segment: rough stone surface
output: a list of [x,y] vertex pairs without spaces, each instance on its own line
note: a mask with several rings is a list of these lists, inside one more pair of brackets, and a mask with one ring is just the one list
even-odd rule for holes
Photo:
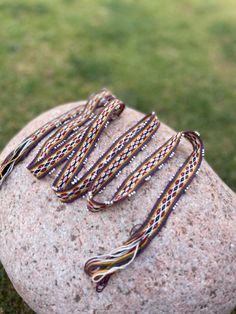
[[[0,259],[17,291],[35,312],[52,314],[79,313],[223,313],[230,313],[236,305],[236,196],[204,161],[199,176],[195,178],[188,192],[181,198],[179,205],[169,218],[166,226],[145,251],[129,267],[113,276],[105,290],[100,294],[96,293],[92,282],[83,270],[84,264],[89,257],[109,251],[127,239],[130,229],[144,220],[167,181],[190,151],[190,145],[184,141],[173,160],[140,189],[136,196],[103,213],[89,213],[86,208],[86,201],[82,199],[68,205],[61,204],[51,189],[52,178],[48,177],[39,181],[25,168],[35,154],[35,150],[23,162],[18,165],[0,190]],[[126,109],[120,118],[112,123],[102,136],[98,146],[89,160],[87,167],[91,165],[98,157],[114,140],[114,135],[118,136],[140,118],[142,114],[131,109]],[[54,109],[43,114],[27,125],[6,147],[0,156],[1,160],[24,138],[46,121],[79,104],[71,103]],[[155,137],[149,144],[147,149],[139,155],[133,163],[125,169],[120,177],[110,184],[106,192],[107,196],[131,170],[152,151],[171,136],[174,131],[162,124]]]

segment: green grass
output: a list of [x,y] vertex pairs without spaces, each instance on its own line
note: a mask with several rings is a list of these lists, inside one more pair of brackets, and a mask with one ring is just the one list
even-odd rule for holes
[[[91,93],[105,86],[109,88],[129,105],[145,112],[156,110],[161,120],[177,130],[186,129],[197,129],[202,135],[206,148],[206,158],[220,176],[232,189],[236,190],[236,157],[235,153],[236,121],[236,2],[232,0],[183,0],[179,1],[153,0],[89,0],[39,0],[0,0],[0,17],[1,21],[0,38],[0,150],[21,127],[38,114],[60,103],[86,98]],[[14,291],[3,270],[0,270],[0,313],[31,313],[21,301]]]

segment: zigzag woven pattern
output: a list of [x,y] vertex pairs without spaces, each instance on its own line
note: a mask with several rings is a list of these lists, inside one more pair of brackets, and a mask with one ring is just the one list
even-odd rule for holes
[[[121,169],[131,161],[134,157],[147,143],[153,136],[157,130],[160,124],[155,114],[150,114],[143,118],[135,125],[118,139],[115,142],[101,157],[83,177],[79,179],[76,177],[72,180],[69,188],[62,190],[56,189],[56,193],[63,202],[70,202],[83,195],[89,192],[89,188],[96,178],[96,187],[92,190],[96,190],[96,194],[118,174]],[[54,182],[53,186],[55,186]]]
[[106,254],[90,258],[85,265],[85,271],[97,285],[97,292],[102,291],[107,284],[111,275],[131,264],[138,255],[142,252],[161,229],[183,193],[188,189],[189,185],[199,170],[204,154],[204,148],[199,133],[192,131],[182,131],[173,136],[142,162],[122,183],[110,199],[104,202],[99,202],[97,196],[122,170],[126,165],[134,160],[136,155],[143,150],[159,128],[160,123],[155,113],[147,115],[139,121],[115,141],[109,148],[86,173],[80,176],[80,172],[96,145],[105,128],[123,112],[125,105],[107,90],[103,90],[90,96],[84,108],[78,107],[49,122],[28,137],[11,153],[7,157],[0,166],[0,186],[9,175],[17,163],[21,161],[41,140],[54,130],[54,134],[48,138],[38,152],[28,168],[39,180],[53,171],[63,163],[63,167],[58,173],[52,185],[53,190],[62,202],[71,202],[87,194],[87,206],[89,210],[94,212],[107,209],[114,204],[134,195],[143,184],[150,179],[155,172],[162,168],[165,163],[173,156],[183,137],[192,144],[192,152],[176,173],[169,181],[142,225],[119,247]]
[[194,176],[198,172],[202,159],[203,153],[203,145],[199,135],[195,132],[187,131],[179,133],[168,141],[150,157],[149,157],[123,182],[111,201],[107,202],[103,204],[89,200],[89,208],[99,210],[104,209],[110,206],[114,203],[123,200],[127,197],[132,195],[147,179],[150,179],[150,175],[162,167],[164,160],[173,156],[173,152],[178,145],[181,138],[184,137],[189,140],[193,147],[193,151],[171,180],[156,202],[149,215],[139,229],[121,246],[107,254],[100,256],[96,256],[88,260],[85,266],[85,271],[92,277],[93,281],[97,283],[97,290],[102,291],[106,285],[111,275],[120,270],[128,266],[147,246],[156,234],[160,231],[171,211],[175,208],[178,201],[182,194],[186,191]]
[[[62,130],[61,126],[66,125],[75,119],[78,119],[78,125],[82,125],[84,121],[85,122],[89,121],[90,114],[92,115],[94,111],[98,108],[103,106],[105,100],[112,96],[111,93],[106,90],[102,90],[101,92],[95,95],[91,95],[85,107],[86,108],[81,108],[81,105],[71,110],[48,122],[32,134],[22,141],[17,148],[12,151],[0,165],[0,187],[4,181],[10,174],[16,165],[27,156],[30,152],[38,143],[55,129],[59,132]],[[49,143],[45,143],[45,148],[44,153],[47,153],[52,144],[60,143],[60,138],[63,142],[63,136],[56,135],[60,136],[58,138],[53,135],[51,139],[53,143],[47,142]],[[64,135],[64,137],[70,133],[74,130],[70,128],[69,132]],[[40,158],[40,153],[37,154],[36,159]],[[87,118],[85,120],[86,114]],[[58,141],[57,143],[56,138]]]

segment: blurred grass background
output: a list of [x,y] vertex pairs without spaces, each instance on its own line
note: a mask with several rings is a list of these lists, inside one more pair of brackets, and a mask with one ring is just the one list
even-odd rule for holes
[[[20,128],[38,114],[58,104],[87,98],[89,94],[105,86],[109,88],[128,105],[145,112],[156,110],[160,119],[176,130],[187,129],[199,130],[204,140],[206,148],[206,158],[220,176],[232,189],[236,190],[236,157],[235,153],[236,117],[236,0],[181,0],[177,1],[155,0],[79,0],[20,0],[0,0],[0,33],[0,150]],[[16,294],[3,269],[0,267],[0,313],[32,313]]]

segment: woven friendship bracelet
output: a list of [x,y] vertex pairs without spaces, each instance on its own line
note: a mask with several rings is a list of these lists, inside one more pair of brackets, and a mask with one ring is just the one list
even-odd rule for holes
[[169,158],[173,157],[175,151],[178,145],[182,135],[182,132],[175,135],[168,140],[164,145],[159,148],[150,156],[139,166],[135,170],[132,174],[129,175],[127,179],[123,182],[110,201],[106,201],[105,203],[97,202],[94,198],[98,189],[99,184],[101,180],[100,178],[104,177],[103,173],[97,176],[90,188],[88,196],[88,208],[91,211],[99,211],[110,207],[114,204],[123,200],[128,197],[130,197],[135,194],[138,188],[146,181],[150,180],[152,174],[163,166],[163,165]]
[[87,206],[90,211],[99,211],[107,209],[116,203],[120,202],[133,195],[158,170],[173,156],[183,136],[192,144],[193,150],[185,162],[171,179],[151,210],[144,222],[130,237],[123,245],[107,254],[90,258],[85,265],[85,271],[96,284],[97,291],[101,292],[107,284],[111,275],[131,264],[138,255],[142,252],[161,229],[169,215],[176,205],[179,199],[191,182],[198,171],[204,154],[203,144],[198,133],[191,131],[180,132],[173,136],[161,146],[134,170],[121,184],[110,200],[103,202],[97,201],[97,194],[102,192],[105,187],[116,177],[127,164],[131,162],[140,151],[144,149],[159,128],[160,123],[155,113],[147,115],[139,121],[116,140],[109,148],[92,166],[87,172],[80,176],[80,172],[103,132],[110,122],[119,116],[126,106],[106,89],[90,96],[84,108],[77,107],[49,122],[28,137],[11,153],[7,157],[0,166],[0,186],[13,169],[16,164],[29,154],[32,149],[45,137],[51,132],[55,130],[54,134],[47,139],[27,168],[39,179],[54,171],[60,165],[64,163],[52,185],[53,190],[62,202],[71,202],[87,194]]
[[[60,190],[54,188],[58,197],[64,202],[70,202],[86,194],[89,190],[92,183],[96,181],[96,187],[92,188],[95,195],[95,188],[97,193],[100,192],[119,172],[123,168],[131,161],[139,151],[143,149],[153,136],[157,130],[160,124],[155,114],[154,113],[148,115],[142,119],[119,138],[115,142],[80,179],[74,177],[68,185],[66,189]],[[55,181],[53,185],[55,188]],[[74,165],[72,161],[72,166]]]
[[[54,130],[59,128],[64,125],[67,125],[71,120],[78,124],[76,125],[81,125],[90,118],[90,114],[92,115],[96,109],[104,105],[104,100],[108,99],[112,96],[110,92],[106,90],[103,90],[99,93],[91,96],[86,104],[85,108],[81,108],[81,106],[76,107],[69,111],[52,120],[41,127],[32,134],[22,141],[17,148],[12,151],[0,165],[0,188],[4,181],[10,174],[16,165],[27,156],[34,147],[45,137]],[[49,140],[48,147],[45,143],[45,149],[44,153],[46,153],[50,147],[51,144]],[[56,143],[56,136],[52,137],[54,143]],[[73,129],[69,128],[68,131],[73,133]],[[70,133],[65,133],[64,137],[69,134]],[[58,142],[61,140],[58,136]],[[63,136],[61,138],[63,141]]]
[[[31,163],[28,168],[37,178],[41,178],[50,172],[54,171],[55,167],[62,163],[67,157],[68,161],[63,169],[61,173],[62,175],[58,177],[54,184],[58,189],[64,187],[72,176],[81,169],[88,155],[96,145],[96,143],[103,130],[109,123],[113,119],[118,116],[122,112],[124,108],[124,104],[116,99],[112,99],[109,103],[107,102],[104,108],[101,113],[94,118],[92,118],[89,125],[82,128],[82,130],[80,129],[59,148],[55,148],[47,154],[45,158],[41,158],[39,161]],[[71,163],[73,166],[72,168]]]
[[66,140],[69,136],[71,134],[78,130],[84,123],[87,127],[95,117],[95,110],[100,107],[104,107],[106,102],[107,101],[113,98],[110,92],[105,90],[100,93],[93,95],[89,98],[85,107],[80,114],[75,116],[75,118],[71,118],[68,123],[66,123],[61,127],[47,140],[34,159],[31,164],[33,166],[36,162],[41,160],[45,158],[53,149],[61,146],[65,144]]
[[149,157],[123,182],[118,190],[115,194],[110,202],[102,203],[95,202],[90,199],[88,208],[93,210],[100,210],[110,207],[113,203],[118,202],[133,194],[145,181],[149,180],[151,175],[158,169],[162,167],[164,162],[169,158],[173,156],[173,153],[179,144],[180,139],[184,137],[193,145],[193,151],[168,184],[156,202],[150,213],[143,224],[139,228],[123,245],[105,255],[96,256],[88,260],[85,266],[85,271],[97,285],[97,292],[102,291],[107,284],[110,276],[119,270],[123,269],[133,262],[136,257],[144,250],[154,237],[161,229],[172,210],[176,207],[178,201],[182,194],[187,190],[189,185],[199,169],[204,153],[203,144],[198,133],[190,131],[187,131],[178,133],[169,140],[160,148]]

